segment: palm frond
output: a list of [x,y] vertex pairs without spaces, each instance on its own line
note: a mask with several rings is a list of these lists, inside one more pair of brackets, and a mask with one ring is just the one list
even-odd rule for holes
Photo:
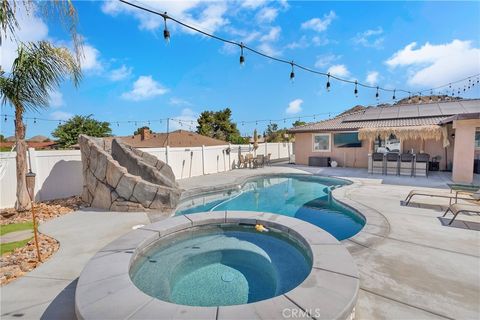
[[81,69],[76,59],[67,48],[61,47],[56,47],[45,41],[35,43],[21,44],[18,49],[18,56],[14,61],[10,75],[7,77],[0,75],[0,91],[2,95],[2,104],[9,102],[16,108],[37,110],[39,108],[45,108],[49,106],[50,96],[50,92],[58,87],[64,79],[70,77],[76,87],[81,79]]

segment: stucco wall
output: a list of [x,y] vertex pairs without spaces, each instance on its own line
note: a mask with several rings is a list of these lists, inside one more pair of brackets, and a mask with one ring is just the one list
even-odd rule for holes
[[472,119],[470,120],[458,120],[454,121],[453,126],[455,130],[455,141],[454,156],[453,154],[454,161],[452,175],[452,181],[459,183],[471,183],[473,180],[473,175],[474,159],[476,151],[475,148],[475,136],[476,128],[480,126],[480,119]]
[[[313,137],[312,133],[299,133],[295,134],[295,158],[297,164],[307,165],[309,156],[322,156],[329,157],[338,162],[339,166],[354,167],[363,168],[367,168],[368,164],[368,157],[369,149],[368,142],[363,141],[361,148],[335,148],[333,145],[333,136],[334,132],[331,132],[331,152],[313,152]],[[447,158],[445,155],[445,150],[441,140],[426,140],[424,144],[424,152],[428,153],[432,157],[437,156],[441,156],[440,166],[440,170],[445,170],[445,164],[446,160],[450,165],[450,170],[453,159],[453,149],[454,141],[450,138],[450,145],[447,149]],[[419,138],[418,140],[412,140],[402,141],[402,151],[405,151],[413,149],[416,154],[422,150],[422,142]],[[478,150],[478,154],[480,155],[480,150]]]
[[295,161],[297,164],[308,165],[308,159],[310,156],[329,157],[337,162],[339,166],[367,168],[368,164],[368,143],[363,143],[361,148],[335,148],[333,145],[333,134],[331,133],[331,152],[313,152],[313,146],[312,133],[297,133],[295,136]]

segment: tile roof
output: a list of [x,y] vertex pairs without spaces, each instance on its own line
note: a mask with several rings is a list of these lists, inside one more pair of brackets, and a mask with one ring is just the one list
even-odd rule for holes
[[289,133],[304,132],[331,131],[348,130],[354,130],[362,128],[377,127],[392,127],[415,126],[432,125],[439,124],[444,120],[454,115],[467,113],[480,112],[480,99],[468,100],[452,101],[437,103],[430,103],[411,105],[402,105],[387,107],[374,107],[352,113],[347,114],[330,119],[289,129]]
[[[194,147],[222,145],[228,145],[228,142],[221,140],[212,138],[198,134],[197,133],[183,130],[178,130],[169,133],[168,141],[169,147]],[[167,144],[167,133],[151,133],[149,137],[143,140],[142,139],[141,135],[123,136],[110,137],[107,139],[120,138],[124,143],[137,148],[146,148],[165,147]]]

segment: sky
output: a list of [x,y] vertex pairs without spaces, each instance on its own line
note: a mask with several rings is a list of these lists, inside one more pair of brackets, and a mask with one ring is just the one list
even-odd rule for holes
[[[240,49],[192,32],[167,20],[171,36],[169,44],[163,40],[164,22],[162,18],[139,10],[117,1],[74,1],[79,17],[78,30],[84,41],[82,64],[83,78],[77,89],[68,80],[52,93],[50,107],[36,112],[27,112],[26,116],[52,121],[27,120],[27,138],[39,134],[49,136],[59,123],[74,115],[91,115],[96,119],[110,122],[114,135],[129,135],[138,127],[146,125],[156,132],[166,132],[166,118],[172,118],[169,130],[194,128],[196,119],[203,110],[219,110],[229,107],[242,135],[252,135],[255,128],[262,133],[270,121],[278,123],[279,127],[290,127],[294,120],[316,121],[333,116],[357,104],[372,105],[393,100],[391,94],[380,92],[379,100],[375,99],[375,89],[359,88],[359,95],[355,98],[353,85],[332,80],[330,93],[325,88],[327,78],[295,69],[295,81],[290,81],[291,66],[275,62],[245,51],[245,66],[239,64]],[[388,88],[400,88],[413,91],[431,88],[480,73],[480,2],[377,2],[277,1],[254,0],[238,1],[161,1],[131,0],[136,3],[168,14],[181,21],[219,36],[243,43],[261,52],[351,80]],[[29,16],[20,11],[18,15],[21,28],[17,37],[23,41],[49,40],[56,44],[71,47],[71,41],[65,29],[54,19],[46,19],[37,13]],[[8,72],[15,55],[16,43],[4,38],[1,51],[2,68]],[[13,135],[13,118],[0,119],[1,135]],[[467,98],[480,97],[480,85],[462,95]],[[11,105],[1,107],[1,114],[14,115]]]

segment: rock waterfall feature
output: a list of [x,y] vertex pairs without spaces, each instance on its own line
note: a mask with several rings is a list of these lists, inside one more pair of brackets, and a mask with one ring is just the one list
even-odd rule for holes
[[78,140],[80,145],[83,169],[83,186],[82,199],[92,207],[106,209],[113,211],[171,211],[178,203],[181,191],[175,181],[175,177],[170,166],[152,155],[126,145],[117,139],[110,140],[80,135]]

